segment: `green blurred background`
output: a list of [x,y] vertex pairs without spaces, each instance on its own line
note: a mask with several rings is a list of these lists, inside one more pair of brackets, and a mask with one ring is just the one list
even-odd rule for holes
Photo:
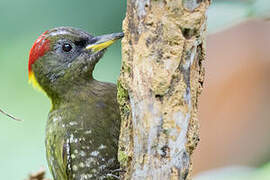
[[[45,156],[44,140],[45,134],[45,126],[48,112],[50,108],[50,103],[47,97],[43,94],[33,89],[28,83],[28,75],[27,68],[29,51],[34,41],[40,34],[48,29],[59,26],[72,26],[80,28],[97,35],[121,31],[122,24],[125,14],[126,4],[124,0],[80,0],[76,1],[72,0],[28,0],[24,1],[20,0],[0,0],[0,91],[0,108],[22,119],[24,122],[16,122],[0,114],[0,179],[9,180],[20,180],[26,178],[29,173],[37,170],[42,166],[47,167]],[[248,1],[240,0],[229,1],[214,0],[214,1],[208,13],[209,17],[209,32],[215,32],[231,26],[252,16],[263,16],[265,12],[269,10],[269,4],[268,0]],[[119,72],[121,61],[121,54],[120,41],[109,49],[104,57],[97,65],[94,75],[98,80],[116,82]]]
[[[11,180],[19,180],[27,177],[28,173],[38,170],[42,166],[47,167],[45,156],[44,139],[45,125],[50,105],[48,98],[43,94],[32,88],[28,83],[28,75],[27,68],[29,51],[36,38],[43,32],[51,28],[61,26],[71,26],[80,28],[97,35],[121,31],[122,23],[125,13],[126,4],[119,0],[83,0],[79,1],[69,0],[48,0],[44,1],[40,0],[28,0],[24,1],[18,0],[0,0],[0,82],[0,107],[6,111],[11,112],[23,120],[23,122],[18,122],[11,120],[0,114],[0,179]],[[95,73],[95,77],[100,80],[116,82],[119,72],[121,58],[120,41],[110,48],[97,66]]]

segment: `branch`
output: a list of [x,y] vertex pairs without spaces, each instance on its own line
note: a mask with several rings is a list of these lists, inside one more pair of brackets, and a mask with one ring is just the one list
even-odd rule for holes
[[19,121],[23,121],[21,119],[17,118],[12,115],[7,113],[1,109],[0,108],[0,113],[1,113],[14,120]]

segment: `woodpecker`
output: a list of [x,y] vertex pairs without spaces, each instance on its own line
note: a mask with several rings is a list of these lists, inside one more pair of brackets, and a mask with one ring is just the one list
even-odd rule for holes
[[52,106],[48,116],[46,131],[46,138],[45,142],[48,165],[54,180],[74,180],[113,179],[117,177],[112,173],[119,168],[119,163],[117,159],[118,142],[120,127],[120,114],[116,97],[117,89],[115,84],[102,82],[98,81],[93,78],[93,71],[97,62],[101,59],[106,49],[116,41],[124,36],[123,33],[116,33],[98,36],[93,36],[87,32],[76,28],[68,27],[59,27],[47,31],[40,36],[35,42],[30,51],[28,67],[29,80],[34,86],[44,91],[51,100]]

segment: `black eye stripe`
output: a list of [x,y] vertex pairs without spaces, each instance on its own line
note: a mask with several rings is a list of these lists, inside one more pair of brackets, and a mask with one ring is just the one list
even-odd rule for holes
[[72,46],[68,43],[64,43],[62,47],[63,51],[68,52],[70,52],[72,50]]
[[75,41],[74,45],[75,44],[77,46],[81,47],[85,47],[87,44],[87,40],[83,39],[78,41]]

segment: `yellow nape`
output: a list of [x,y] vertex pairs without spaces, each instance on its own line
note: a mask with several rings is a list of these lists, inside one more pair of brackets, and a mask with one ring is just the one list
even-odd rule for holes
[[91,49],[93,52],[97,52],[102,50],[108,47],[113,44],[116,40],[110,40],[102,43],[90,45],[87,47],[85,48],[89,50]]
[[36,89],[41,91],[44,92],[44,91],[37,81],[35,76],[32,70],[31,72],[30,70],[29,75],[29,80],[28,81],[31,85],[32,83],[32,86]]

